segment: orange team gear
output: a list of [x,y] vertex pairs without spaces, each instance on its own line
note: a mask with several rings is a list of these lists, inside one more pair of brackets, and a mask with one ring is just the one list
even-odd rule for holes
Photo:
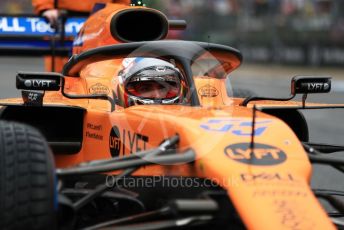
[[[111,3],[109,2],[124,4],[129,5],[131,1],[129,0],[77,0],[57,0],[57,8],[67,10],[79,12],[90,12],[93,8],[94,4],[99,3]],[[55,5],[54,0],[32,0],[32,4],[34,8],[35,14],[39,14],[43,11],[49,9],[54,9]]]
[[[132,2],[129,0],[72,0],[74,1],[68,0],[56,0],[58,1],[50,0],[32,0],[32,4],[34,9],[34,12],[39,15],[46,10],[53,9],[57,6],[57,9],[83,13],[87,13],[91,11],[96,3],[112,3],[110,2],[129,5]],[[55,57],[55,72],[61,72],[64,64],[68,61],[68,57]],[[52,60],[51,56],[46,56],[44,60],[45,66],[46,71],[52,71]]]

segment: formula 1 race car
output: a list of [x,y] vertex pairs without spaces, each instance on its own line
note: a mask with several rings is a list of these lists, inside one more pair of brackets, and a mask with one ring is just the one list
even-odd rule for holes
[[[22,98],[1,99],[0,119],[0,210],[0,229],[175,229],[333,229],[344,226],[339,218],[344,214],[344,205],[340,198],[344,192],[328,190],[312,190],[310,186],[312,163],[328,164],[343,172],[343,160],[323,155],[344,150],[344,146],[338,146],[310,143],[307,124],[299,109],[344,108],[344,105],[324,105],[306,102],[306,95],[312,93],[328,93],[332,87],[329,77],[295,77],[291,80],[291,98],[235,97],[227,79],[229,74],[241,65],[242,59],[240,51],[227,46],[209,43],[164,39],[170,29],[179,29],[185,26],[182,21],[169,21],[163,13],[146,7],[108,4],[87,19],[73,43],[73,54],[61,73],[17,72],[16,85],[22,92]],[[327,200],[335,210],[327,213],[316,198]],[[297,94],[304,94],[302,102],[289,101]],[[147,61],[151,64],[138,67]]]

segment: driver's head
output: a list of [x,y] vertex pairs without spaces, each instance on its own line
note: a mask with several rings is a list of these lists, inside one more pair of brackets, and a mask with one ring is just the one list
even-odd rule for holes
[[172,104],[180,102],[182,95],[182,91],[183,79],[178,69],[168,62],[154,58],[128,58],[123,61],[123,68],[119,73],[120,88],[123,94],[123,98],[125,106],[130,106],[136,104]]

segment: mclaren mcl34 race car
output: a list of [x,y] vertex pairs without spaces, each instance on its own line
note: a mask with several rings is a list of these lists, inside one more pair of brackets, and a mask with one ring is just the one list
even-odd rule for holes
[[[0,229],[226,229],[332,229],[344,227],[341,221],[344,211],[344,205],[340,198],[344,192],[329,190],[312,190],[310,183],[313,163],[330,165],[343,172],[343,160],[324,155],[344,150],[344,146],[338,146],[310,143],[307,124],[299,109],[343,108],[343,105],[306,103],[306,94],[330,92],[332,79],[325,77],[295,77],[291,79],[291,94],[290,98],[235,97],[228,81],[228,75],[241,65],[242,59],[240,51],[227,46],[209,43],[165,39],[169,30],[185,27],[183,21],[169,21],[163,13],[146,7],[108,4],[87,19],[73,42],[73,53],[62,73],[38,72],[17,72],[16,85],[22,92],[22,98],[1,99],[0,119]],[[326,200],[333,207],[331,212],[325,211],[318,199]],[[291,101],[297,93],[304,96],[301,102]],[[57,47],[54,52],[58,55],[61,47]]]

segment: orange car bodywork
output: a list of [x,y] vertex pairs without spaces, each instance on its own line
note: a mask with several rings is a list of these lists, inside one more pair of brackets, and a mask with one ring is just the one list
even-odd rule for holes
[[[188,164],[180,165],[158,165],[143,167],[133,175],[159,176],[182,176],[206,178],[211,179],[227,190],[229,196],[245,225],[249,229],[334,229],[334,226],[310,189],[310,181],[312,168],[305,151],[298,138],[287,124],[277,118],[259,111],[256,112],[256,120],[254,142],[254,156],[260,164],[250,164],[251,150],[248,146],[251,142],[252,116],[252,103],[247,107],[239,105],[243,99],[230,97],[225,94],[224,80],[217,79],[197,78],[195,82],[201,106],[197,107],[178,105],[142,105],[125,108],[116,105],[115,111],[111,111],[108,101],[85,99],[72,100],[64,98],[60,92],[47,92],[43,104],[79,106],[86,109],[83,125],[83,142],[81,151],[74,155],[59,155],[55,158],[57,167],[67,167],[88,161],[126,155],[158,146],[164,139],[177,133],[180,137],[179,149],[193,148],[197,156],[196,161]],[[120,62],[109,60],[100,62],[86,64],[81,70],[79,79],[66,76],[66,92],[74,94],[88,94],[105,93],[112,95],[113,81],[120,67]],[[77,54],[95,47],[120,43],[112,37],[106,26],[113,15],[126,8],[121,5],[109,4],[105,9],[92,16],[83,29],[84,45],[73,50]],[[210,85],[213,93],[209,97],[209,89],[204,93],[201,89]],[[270,159],[270,163],[264,164],[266,158]],[[258,106],[263,106],[266,102],[260,102]],[[290,106],[296,105],[291,101]]]

